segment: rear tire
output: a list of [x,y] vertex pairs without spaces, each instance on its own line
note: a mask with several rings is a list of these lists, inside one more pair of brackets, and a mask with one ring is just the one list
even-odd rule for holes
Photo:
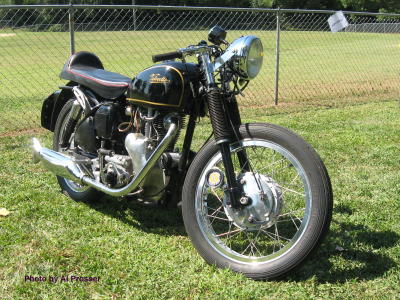
[[[248,124],[240,126],[240,132],[243,138],[240,142],[231,145],[231,152],[237,178],[247,195],[252,195],[250,205],[235,209],[227,207],[223,185],[210,186],[212,170],[220,170],[224,172],[218,145],[212,140],[198,153],[188,171],[183,188],[182,197],[183,201],[182,210],[185,227],[192,242],[202,257],[209,263],[222,268],[229,268],[250,278],[258,280],[275,278],[284,275],[304,261],[323,239],[329,227],[332,211],[332,193],[330,180],[323,162],[313,148],[294,133],[282,127],[270,124]],[[235,157],[239,149],[246,150],[252,171],[243,171]]]
[[[86,186],[80,185],[72,181],[59,176],[57,176],[58,182],[63,192],[64,192],[75,201],[85,201],[92,202],[100,200],[105,194],[92,188]],[[71,99],[64,105],[59,114],[55,126],[53,140],[53,150],[54,150],[62,153],[60,145],[62,132],[68,119],[70,110],[71,110],[74,99]],[[70,140],[74,139],[70,136]]]

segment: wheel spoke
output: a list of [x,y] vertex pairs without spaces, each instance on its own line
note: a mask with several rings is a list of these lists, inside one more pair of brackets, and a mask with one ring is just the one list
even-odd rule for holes
[[213,218],[213,220],[210,224],[211,226],[214,221],[214,220],[218,219],[217,220],[227,221],[229,222],[230,220],[226,218],[223,218],[210,215],[207,215],[207,217]]
[[[275,242],[277,241],[276,237],[274,236],[276,235],[263,229],[260,229],[260,231],[261,231],[267,235],[269,237]],[[273,252],[275,252],[275,245],[277,244],[273,243]]]
[[[259,184],[259,180],[256,178],[255,173],[253,167],[249,161],[249,160],[248,156],[246,162],[243,167],[242,169],[241,167],[240,173],[242,173],[243,168],[248,164],[249,166],[250,172],[252,172],[252,174],[258,187],[258,190],[263,192],[264,194],[264,192],[260,183]],[[251,148],[255,154],[255,152],[254,147],[251,147]]]
[[262,255],[256,244],[258,240],[261,230],[259,230],[254,238],[250,238],[247,232],[248,231],[241,230],[244,232],[249,243],[245,249],[241,252],[241,255],[244,255],[249,248],[249,251],[252,256],[257,256],[256,253],[256,251],[259,255],[260,258]]
[[291,221],[292,221],[296,228],[296,230],[299,230],[299,228],[296,223],[292,216],[290,216]]
[[219,208],[215,209],[214,209],[210,207],[208,207],[208,209],[213,211],[213,213],[209,216],[213,216],[219,213],[223,213],[221,211],[222,206],[223,208],[222,204]]
[[[296,228],[296,230],[299,230],[299,226],[301,225],[302,221],[303,220],[296,215],[296,214],[300,212],[304,212],[306,208],[302,208],[300,209],[295,210],[279,215],[278,219],[276,222],[278,223],[287,222],[289,221],[293,223]],[[296,223],[296,220],[299,221],[299,224]],[[282,218],[284,217],[289,217],[287,218]]]
[[211,190],[214,196],[218,199],[221,204],[223,204],[223,202],[217,194],[214,188],[211,188]]
[[[239,229],[241,228],[237,229],[232,231],[230,231],[230,228],[228,232],[227,232],[215,235],[217,236],[215,237],[219,237],[228,236],[228,239],[231,238],[242,231],[243,231],[243,229]],[[236,233],[233,235],[231,234]]]
[[296,179],[299,178],[299,173],[296,173],[296,174],[289,184],[288,183],[289,186],[293,185]]
[[300,178],[299,177],[299,173],[296,173],[292,179],[288,182],[284,181],[286,182],[281,181],[283,186],[297,186],[299,185],[295,183],[296,179]]
[[304,197],[305,195],[305,194],[291,189],[278,184],[278,187],[284,190],[292,193],[297,194]]
[[256,244],[258,240],[259,234],[260,236],[261,229],[259,230],[258,231],[255,238],[254,237],[252,244],[253,242],[254,247],[259,254],[261,256],[262,256],[261,252],[259,250],[256,245]]
[[240,172],[241,173],[243,173],[243,171],[247,164],[248,166],[249,164],[250,170],[251,168],[249,162],[249,160],[247,159],[244,165],[241,167]]
[[281,214],[280,213],[279,218],[290,215],[294,215],[294,216],[299,219],[301,218],[296,217],[295,214],[295,213],[300,212],[304,212],[305,210],[305,208],[300,208],[289,212],[283,213],[285,214]]
[[277,234],[272,232],[270,232],[264,229],[261,229],[261,231],[271,238],[276,241],[279,241],[281,239],[287,241],[291,241],[291,240],[285,237],[279,235],[278,237]]
[[265,166],[260,169],[257,170],[258,173],[259,171],[259,173],[265,169],[269,168],[281,162],[286,161],[283,158],[277,161],[274,160],[273,162]]
[[[257,162],[261,164],[262,166],[262,157],[261,160],[258,154],[257,154],[253,146],[252,149],[256,157]],[[262,154],[263,154],[265,150],[265,147],[264,149],[263,147],[261,155]],[[253,172],[255,170],[254,168]]]
[[[296,230],[299,230],[300,227],[299,226],[301,225],[302,221],[301,219],[296,217],[294,219],[292,216],[288,216],[290,217],[286,219],[280,219],[275,222],[279,223],[288,222],[292,222],[296,228]],[[296,223],[296,220],[300,221],[299,222],[299,224]]]
[[248,236],[247,231],[242,231],[245,233],[246,237],[249,242],[248,246],[247,246],[243,252],[241,254],[243,255],[250,246],[250,251],[252,251],[251,246],[252,248],[252,244],[250,238]]
[[281,244],[280,239],[280,238],[279,234],[278,229],[276,222],[274,225],[275,229],[275,234],[277,238],[279,244]]

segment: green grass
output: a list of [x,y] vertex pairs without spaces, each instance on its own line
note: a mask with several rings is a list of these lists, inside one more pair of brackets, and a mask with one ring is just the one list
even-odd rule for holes
[[[284,111],[298,111],[320,106],[327,107],[339,107],[347,104],[384,101],[397,98],[400,93],[399,77],[400,63],[400,51],[398,34],[346,33],[283,31],[281,35],[280,90],[280,105]],[[0,118],[0,134],[39,126],[40,109],[43,99],[64,83],[58,76],[63,65],[69,56],[69,32],[32,32],[2,29],[0,34],[16,34],[12,36],[0,36],[0,104],[2,111]],[[117,31],[115,32],[75,32],[76,50],[86,50],[95,52],[103,61],[106,69],[134,77],[136,73],[152,64],[150,55],[169,51],[195,43],[207,37],[207,31]],[[243,108],[248,109],[272,108],[274,93],[275,31],[229,31],[227,37],[230,41],[244,34],[251,34],[259,36],[264,44],[265,54],[264,66],[259,76],[251,83],[240,101]]]
[[[332,182],[334,194],[334,214],[330,233],[324,243],[310,260],[287,277],[277,281],[255,282],[227,270],[220,270],[206,264],[193,248],[185,232],[179,212],[147,207],[124,199],[105,198],[98,204],[77,203],[60,193],[54,176],[45,171],[38,165],[33,165],[27,147],[31,135],[37,135],[44,144],[50,146],[51,136],[45,132],[12,135],[0,137],[0,207],[5,207],[12,212],[8,217],[0,218],[0,299],[108,299],[112,298],[165,299],[398,299],[400,292],[400,195],[400,106],[395,100],[382,103],[370,103],[356,106],[266,115],[262,109],[244,111],[244,120],[279,124],[294,130],[314,146],[326,163]],[[65,275],[100,276],[100,281],[95,283],[34,283],[24,282],[25,275],[42,276],[61,276]],[[211,129],[204,120],[196,132],[195,146],[199,147]],[[342,247],[344,251],[336,250],[337,246]]]

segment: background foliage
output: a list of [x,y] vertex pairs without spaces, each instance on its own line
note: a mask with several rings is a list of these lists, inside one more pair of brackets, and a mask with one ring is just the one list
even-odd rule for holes
[[[241,7],[291,8],[306,9],[326,9],[375,12],[400,12],[400,1],[396,0],[153,0],[149,1],[145,0],[73,0],[74,3],[79,4],[112,4],[119,5],[136,3],[134,4],[159,5],[175,5],[198,6],[218,6]],[[70,2],[70,0],[0,0],[0,4],[7,5],[18,5],[49,4],[66,4]]]

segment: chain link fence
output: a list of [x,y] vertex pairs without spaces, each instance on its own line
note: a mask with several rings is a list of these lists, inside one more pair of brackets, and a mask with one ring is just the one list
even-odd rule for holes
[[331,34],[327,20],[333,11],[319,11],[185,7],[56,5],[50,6],[0,6],[0,135],[8,134],[19,130],[39,127],[41,105],[44,98],[66,82],[59,80],[59,72],[72,51],[90,50],[100,57],[106,69],[133,77],[141,70],[151,65],[151,55],[175,50],[206,39],[208,31],[213,25],[220,25],[228,31],[227,39],[231,41],[239,36],[250,34],[260,37],[264,46],[264,64],[261,72],[245,91],[245,97],[239,100],[243,109],[250,108],[266,110],[279,101],[279,105],[304,107],[315,106],[327,106],[366,101],[381,101],[398,98],[400,90],[399,78],[400,66],[400,15],[344,12],[350,24],[345,31]]

